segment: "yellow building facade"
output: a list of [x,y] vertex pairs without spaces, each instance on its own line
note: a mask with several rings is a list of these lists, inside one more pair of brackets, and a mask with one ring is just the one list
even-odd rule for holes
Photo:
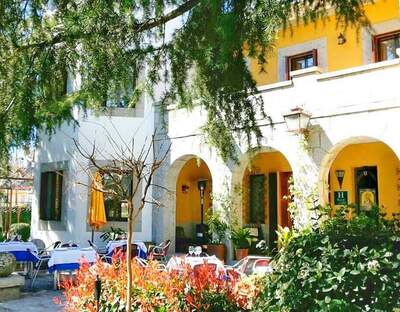
[[[262,86],[278,82],[282,80],[278,72],[278,50],[299,45],[322,38],[326,39],[326,60],[324,63],[324,72],[341,70],[362,65],[366,63],[365,57],[363,55],[368,44],[363,44],[363,29],[348,28],[344,30],[338,25],[335,16],[330,15],[326,20],[305,25],[301,22],[297,26],[295,21],[293,27],[294,28],[283,30],[277,35],[275,47],[269,55],[267,55],[268,63],[265,67],[265,72],[260,70],[257,60],[251,59],[249,62],[251,71],[256,81],[258,86]],[[366,2],[365,7],[366,14],[372,26],[371,33],[372,40],[374,36],[381,35],[381,31],[374,30],[374,25],[393,22],[393,26],[388,26],[388,33],[400,31],[395,25],[400,16],[400,0],[378,0],[373,3]],[[338,44],[338,38],[341,33],[344,37],[346,42],[343,44]],[[322,57],[318,54],[318,58]],[[316,63],[318,67],[318,59]]]
[[[290,178],[304,175],[303,182],[312,184],[316,175],[321,205],[329,204],[333,208],[354,205],[360,209],[368,209],[373,205],[379,205],[389,219],[400,210],[400,160],[392,147],[395,143],[392,138],[382,141],[386,122],[393,124],[393,120],[373,113],[378,109],[391,114],[390,109],[400,106],[397,99],[389,105],[385,96],[376,96],[371,87],[376,85],[384,94],[387,87],[382,79],[360,74],[368,72],[375,73],[379,69],[398,64],[396,50],[400,48],[400,0],[378,0],[373,3],[366,3],[365,8],[371,27],[350,28],[344,29],[338,25],[335,16],[331,15],[325,20],[307,24],[293,22],[293,27],[282,31],[277,35],[275,47],[267,56],[267,63],[263,72],[255,59],[248,59],[249,67],[265,99],[266,111],[273,121],[262,129],[264,136],[263,148],[250,157],[241,157],[240,170],[232,169],[232,190],[240,186],[240,195],[236,194],[241,213],[240,218],[243,225],[251,228],[258,227],[272,247],[277,227],[293,226],[287,210],[291,197],[288,190]],[[200,168],[193,159],[189,160],[179,174],[176,187],[176,225],[185,229],[185,233],[193,233],[193,226],[199,222],[198,189],[193,183],[202,176],[211,177],[207,165],[214,165],[213,161],[205,157]],[[307,130],[309,149],[305,158],[310,157],[309,168],[304,169],[303,159],[297,148],[299,136],[287,131],[283,116],[292,109],[299,106],[310,112],[311,119]],[[188,193],[182,192],[183,185],[188,185]],[[387,75],[391,86],[395,84]],[[399,73],[398,69],[393,68],[395,75]],[[338,175],[343,175],[341,184]],[[206,207],[212,207],[210,200]],[[212,191],[218,193],[218,188]]]

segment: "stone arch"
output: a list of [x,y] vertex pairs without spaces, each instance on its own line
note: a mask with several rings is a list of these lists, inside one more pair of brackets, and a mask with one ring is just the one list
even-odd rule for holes
[[[359,168],[371,166],[376,167],[379,172],[381,188],[384,193],[380,194],[378,198],[385,198],[379,202],[380,206],[382,202],[396,202],[396,206],[389,209],[400,209],[400,192],[396,190],[399,187],[396,180],[400,178],[400,172],[398,172],[400,167],[399,157],[394,148],[389,144],[381,139],[369,136],[357,136],[343,139],[332,146],[323,158],[321,162],[318,182],[321,201],[322,205],[334,203],[333,193],[330,197],[330,192],[338,190],[336,179],[332,170],[344,169],[345,173],[344,179],[346,188],[342,190],[348,192],[349,199],[349,203],[358,202],[359,193],[357,184],[354,177],[356,168]],[[355,151],[359,151],[359,156],[355,157],[350,157]],[[383,172],[390,172],[384,176]],[[386,183],[381,183],[383,178]],[[348,161],[348,165],[343,162]],[[339,166],[344,168],[335,168]]]
[[[166,234],[165,237],[168,237],[171,241],[171,248],[174,252],[176,248],[176,237],[177,215],[179,209],[177,209],[178,198],[184,190],[182,189],[183,185],[177,185],[179,179],[182,172],[189,163],[194,161],[199,160],[201,167],[203,163],[203,165],[207,168],[209,181],[207,187],[207,194],[211,192],[212,184],[213,177],[209,166],[206,161],[196,155],[192,154],[187,154],[180,157],[174,160],[172,164],[168,168],[166,176],[166,188],[171,191],[167,199],[166,208],[166,212],[168,215],[164,220],[164,226]],[[189,188],[190,192],[194,187],[195,172],[191,178],[193,180]],[[205,204],[208,205],[208,201],[206,199]],[[185,230],[185,236],[187,234]]]
[[[261,226],[263,226],[264,238],[272,242],[276,227],[284,223],[283,219],[286,218],[288,220],[289,216],[287,212],[287,202],[283,210],[281,200],[283,193],[283,187],[281,190],[281,182],[285,179],[287,180],[292,174],[294,167],[292,159],[276,148],[270,147],[261,147],[255,151],[245,153],[239,158],[239,163],[232,171],[232,190],[234,205],[237,212],[239,220],[242,225],[247,224],[253,224],[254,216],[250,217],[250,181],[249,177],[261,175],[264,182],[263,206],[265,221]],[[249,167],[253,160],[261,164],[263,168],[254,170]],[[276,209],[276,225],[271,221],[272,209]],[[276,197],[276,201],[273,207],[271,203],[272,198],[270,198],[271,194]],[[276,186],[275,195],[273,195],[274,190],[270,186],[270,180]],[[287,214],[282,213],[283,211]]]

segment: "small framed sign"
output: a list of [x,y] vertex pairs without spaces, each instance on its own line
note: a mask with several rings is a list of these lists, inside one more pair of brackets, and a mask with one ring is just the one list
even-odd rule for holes
[[359,191],[360,204],[360,208],[363,210],[367,211],[371,210],[371,208],[377,204],[376,189],[370,188],[361,188]]
[[334,205],[345,206],[349,205],[348,204],[348,192],[346,191],[335,191],[334,194]]

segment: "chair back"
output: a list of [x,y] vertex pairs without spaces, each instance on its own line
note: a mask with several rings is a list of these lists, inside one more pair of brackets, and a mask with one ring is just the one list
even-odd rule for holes
[[254,262],[253,266],[252,273],[264,273],[271,272],[270,261],[270,259],[266,259],[262,258],[263,259],[258,259]]
[[53,243],[52,247],[53,245],[53,249],[54,249],[60,246],[61,245],[61,241],[55,241],[57,242]]
[[98,248],[91,240],[90,240],[88,240],[89,246],[96,250],[97,252]]
[[73,247],[79,247],[76,243],[70,242],[68,243],[62,243],[60,247],[63,247],[61,248],[66,247],[68,248]]
[[[139,246],[137,244],[133,244],[132,242],[131,247],[131,258],[138,257],[139,255]],[[114,249],[114,253],[118,251],[121,251],[125,253],[127,252],[127,244],[125,244],[121,246]]]
[[168,253],[169,247],[171,243],[170,239],[165,241],[160,244],[161,249],[162,248],[164,256],[165,255],[169,254]]
[[45,242],[44,244],[43,240],[39,239],[32,239],[31,242],[37,247],[38,251],[39,252],[44,251],[46,249]]
[[262,267],[264,267],[269,266],[270,262],[270,260],[269,259],[265,259],[261,258],[262,259],[257,259],[254,263],[253,268]]

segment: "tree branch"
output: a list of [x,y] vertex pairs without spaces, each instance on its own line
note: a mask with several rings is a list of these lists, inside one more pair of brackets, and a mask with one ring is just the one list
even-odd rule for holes
[[[152,18],[141,23],[137,23],[132,29],[132,33],[141,33],[147,31],[164,24],[184,14],[189,11],[197,5],[202,0],[189,0],[172,11],[160,17]],[[48,40],[38,42],[34,42],[26,45],[15,47],[21,50],[33,48],[38,48],[42,49],[47,46],[51,46],[67,41],[72,41],[81,39],[86,38],[90,38],[94,32],[82,32],[74,33],[66,35],[59,31],[55,36]],[[144,51],[146,53],[153,50],[161,49],[159,47],[154,49],[153,46],[148,52],[145,48]]]
[[167,23],[167,22],[172,20],[179,16],[180,16],[189,11],[193,8],[199,3],[200,3],[200,0],[189,0],[178,7],[174,10],[170,12],[165,15],[158,18],[154,18],[142,23],[138,24],[135,28],[136,28],[138,33],[139,32],[145,31],[159,26]]

